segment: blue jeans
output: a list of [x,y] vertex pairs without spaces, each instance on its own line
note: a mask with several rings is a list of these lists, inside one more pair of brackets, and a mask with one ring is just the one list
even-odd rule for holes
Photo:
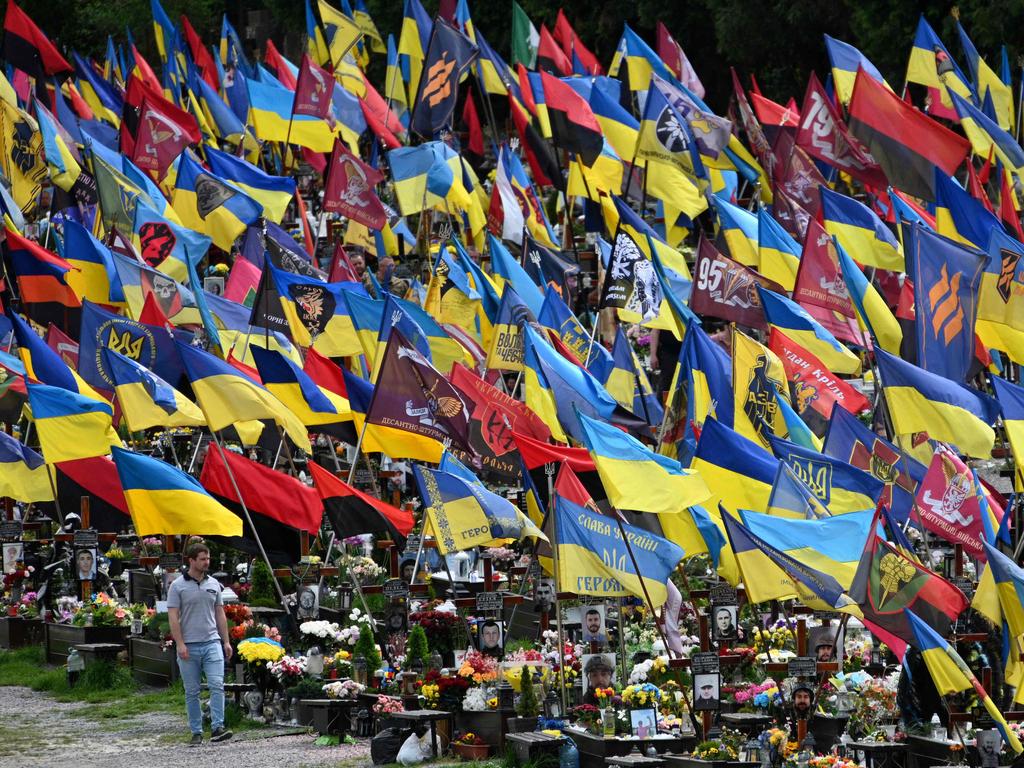
[[200,689],[201,675],[205,674],[210,694],[210,705],[213,730],[224,726],[224,653],[220,640],[214,640],[200,643],[186,643],[189,653],[189,659],[185,660],[178,656],[178,663],[185,691],[186,708],[190,729],[193,734],[202,734],[202,713],[200,703]]

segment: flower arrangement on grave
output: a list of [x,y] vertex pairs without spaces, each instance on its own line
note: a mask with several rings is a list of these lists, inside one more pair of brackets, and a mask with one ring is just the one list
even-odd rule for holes
[[722,686],[723,700],[728,695],[744,712],[763,711],[782,705],[782,694],[775,679],[769,678],[760,683],[741,683],[734,686]]
[[859,765],[856,761],[833,754],[813,755],[808,762],[809,768],[859,768]]
[[492,657],[472,649],[465,657],[461,666],[458,671],[458,675],[477,684],[494,682],[498,675],[498,661]]
[[789,733],[787,729],[777,728],[770,728],[762,733],[759,737],[761,748],[766,755],[771,765],[778,765],[787,759],[796,754],[798,745],[789,740]]
[[283,646],[278,642],[266,637],[257,637],[243,639],[238,645],[238,655],[246,663],[254,667],[268,668],[272,664],[280,660],[285,654]]
[[424,707],[428,709],[440,709],[440,688],[435,678],[435,682],[429,682],[423,681],[418,683],[419,693],[424,698]]
[[20,588],[24,581],[30,578],[35,569],[34,566],[26,566],[22,560],[15,563],[14,568],[10,573],[3,573],[3,588],[5,592],[9,592],[15,588]]
[[354,700],[365,690],[365,686],[352,680],[330,682],[322,686],[322,691],[328,698],[333,699]]
[[504,569],[509,568],[514,562],[518,556],[516,552],[506,547],[491,547],[484,550],[484,555],[490,556],[495,566]]
[[720,740],[708,740],[697,744],[692,753],[693,757],[698,759],[710,761],[736,761],[739,753],[732,747]]
[[751,632],[754,648],[757,652],[757,661],[763,661],[771,660],[777,661],[793,657],[796,646],[795,626],[788,619],[779,619],[767,628],[754,627]]
[[487,742],[480,736],[471,732],[466,732],[452,741],[453,744],[457,744],[465,746],[486,746]]
[[405,711],[400,697],[385,696],[383,695],[378,697],[377,701],[373,706],[373,712],[379,715],[386,715]]
[[574,707],[570,710],[571,717],[575,720],[577,724],[588,730],[596,730],[601,721],[602,715],[600,707],[589,704],[582,704]]
[[141,538],[133,548],[133,554],[137,557],[158,557],[163,550],[163,541],[160,537],[154,536]]
[[385,573],[384,569],[369,557],[358,555],[345,555],[339,561],[339,568],[343,574],[347,574],[348,578],[364,586],[374,584]]
[[342,642],[341,635],[341,630],[337,623],[323,620],[316,620],[314,621],[306,621],[299,625],[299,630],[302,635],[317,639],[325,645],[339,644]]
[[452,652],[461,620],[457,614],[449,612],[430,609],[422,609],[411,614],[409,618],[411,623],[423,627],[430,648],[443,654]]
[[254,639],[265,638],[280,642],[281,638],[279,630],[264,623],[255,621],[253,618],[249,618],[229,629],[229,636],[230,640],[237,643],[249,639]]
[[340,650],[332,654],[324,657],[324,677],[331,680],[350,676],[352,668],[352,654],[348,651],[344,650]]
[[[847,677],[845,684],[846,689],[854,691],[854,708],[847,728],[852,735],[870,737],[873,733],[880,732],[883,724],[891,721],[899,715],[896,703],[896,690],[899,676],[898,672],[882,678],[873,678],[862,672]],[[855,682],[854,675],[864,675]]]
[[488,704],[489,698],[487,689],[477,686],[468,689],[465,694],[462,704],[463,711],[488,711],[490,708]]
[[34,591],[22,593],[21,598],[10,604],[15,607],[18,617],[26,619],[31,619],[38,618],[40,614],[40,610],[37,600],[38,594]]
[[669,678],[669,673],[668,660],[666,656],[658,656],[658,657],[647,659],[635,665],[631,671],[627,681],[630,685],[649,681],[655,684],[659,685]]
[[662,692],[659,687],[651,683],[643,683],[641,684],[627,686],[622,692],[622,699],[624,704],[631,708],[639,708],[656,707],[660,704],[662,697]]
[[79,605],[72,617],[70,623],[75,626],[118,627],[125,627],[130,626],[132,618],[132,610],[130,606],[123,606],[104,592],[100,592],[93,595],[91,599]]
[[594,688],[594,696],[598,703],[598,707],[602,709],[605,708],[611,704],[613,699],[616,695],[616,691],[611,687],[604,688]]
[[305,675],[307,668],[307,660],[305,656],[293,656],[285,655],[275,662],[270,663],[267,667],[269,671],[277,681],[281,688],[286,689],[293,686]]

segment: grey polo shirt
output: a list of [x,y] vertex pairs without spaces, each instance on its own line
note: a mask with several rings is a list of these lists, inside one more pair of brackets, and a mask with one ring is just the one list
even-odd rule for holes
[[167,607],[180,609],[180,626],[185,643],[196,643],[214,641],[219,641],[220,637],[216,622],[216,606],[223,606],[222,587],[220,583],[208,575],[200,583],[184,573],[171,584],[168,592]]

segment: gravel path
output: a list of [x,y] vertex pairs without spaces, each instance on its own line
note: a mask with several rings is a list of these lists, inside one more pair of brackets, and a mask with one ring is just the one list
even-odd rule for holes
[[[333,747],[315,747],[313,734],[277,735],[272,729],[244,732],[225,744],[206,744],[198,748],[189,748],[185,742],[187,735],[183,703],[181,714],[145,713],[133,717],[100,719],[85,717],[79,711],[90,707],[86,704],[61,703],[43,694],[19,687],[0,687],[0,767],[21,768],[53,767],[58,768],[176,768],[192,764],[206,768],[282,768],[332,768],[369,764],[369,742],[365,739],[356,744]],[[124,706],[131,709],[130,699]]]

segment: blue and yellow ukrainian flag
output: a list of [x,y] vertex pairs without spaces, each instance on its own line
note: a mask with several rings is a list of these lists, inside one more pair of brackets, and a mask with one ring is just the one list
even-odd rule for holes
[[831,517],[831,514],[814,493],[795,473],[788,464],[780,463],[773,486],[766,513],[773,516],[791,519],[817,519]]
[[612,365],[607,376],[602,382],[606,390],[625,408],[657,429],[664,417],[664,410],[624,332],[621,325],[616,328],[616,336],[611,353]]
[[120,127],[120,119],[123,109],[123,99],[114,87],[100,76],[93,68],[90,62],[73,51],[72,59],[75,66],[78,88],[83,98],[99,119],[103,120],[115,127]]
[[85,227],[71,219],[66,219],[64,223],[63,254],[67,262],[77,269],[67,273],[66,278],[68,284],[82,299],[105,305],[124,306],[125,298],[110,249],[94,237]]
[[1024,280],[1024,245],[1001,230],[993,230],[988,244],[986,265],[982,274],[978,296],[975,332],[985,346],[1005,351],[1013,361],[1019,364],[1024,363],[1024,295],[1017,288]]
[[592,88],[589,97],[589,104],[606,138],[620,158],[631,158],[636,147],[640,123],[634,116],[615,101],[601,88]]
[[194,477],[158,459],[115,447],[113,457],[136,532],[139,536],[192,534],[205,535],[242,536],[242,519],[214,499]]
[[209,429],[217,431],[231,425],[262,419],[273,419],[287,434],[298,447],[308,453],[312,452],[307,431],[297,416],[265,388],[245,377],[241,372],[224,361],[196,347],[177,342],[178,350],[199,405],[205,415]]
[[923,620],[910,611],[905,611],[913,637],[912,644],[920,651],[937,690],[943,696],[949,694],[973,689],[988,713],[995,723],[1003,738],[1016,754],[1024,753],[1024,748],[1015,734],[1009,727],[1004,717],[970,669],[954,648]]
[[283,86],[246,78],[245,83],[249,99],[249,121],[257,138],[267,141],[278,141],[303,146],[320,153],[329,153],[334,146],[335,133],[326,121],[315,116],[293,114],[294,93]]
[[919,20],[907,68],[906,81],[921,84],[938,90],[943,105],[950,109],[954,108],[946,89],[968,99],[975,99],[973,89],[955,61],[939,38],[922,13]]
[[857,262],[865,265],[897,272],[904,272],[905,266],[900,243],[892,232],[871,209],[856,200],[821,186],[819,190],[821,198],[821,211],[825,228],[828,233],[839,240]]
[[206,148],[205,153],[212,172],[240,189],[263,206],[265,217],[277,223],[281,221],[289,204],[295,195],[296,184],[293,178],[270,175],[246,160],[213,148]]
[[579,413],[578,417],[583,441],[593,459],[609,500],[616,508],[663,514],[680,513],[687,507],[704,502],[711,494],[697,471],[683,469],[678,462],[653,452],[637,440],[618,428]]
[[979,101],[983,104],[987,98],[991,100],[993,112],[999,127],[1007,131],[1013,130],[1016,124],[1014,117],[1014,102],[1005,45],[1002,50],[1004,66],[1008,76],[1002,79],[982,58],[961,24],[957,20],[957,29]]
[[733,204],[718,194],[712,197],[720,225],[720,232],[726,242],[731,258],[743,264],[757,269],[760,265],[759,254],[759,234],[758,217],[748,211]]
[[1024,387],[1007,381],[999,376],[991,376],[994,391],[1002,411],[1002,422],[1007,435],[1016,465],[1015,487],[1018,491],[1024,489]]
[[279,298],[283,314],[288,322],[292,341],[303,347],[312,347],[322,354],[331,357],[339,357],[362,354],[364,349],[358,337],[349,308],[348,297],[350,292],[359,293],[368,301],[374,301],[366,297],[361,285],[353,283],[325,283],[278,269],[268,259],[265,264]]
[[405,104],[413,104],[419,89],[419,84],[426,54],[433,28],[433,23],[419,0],[405,0],[404,5],[403,18],[398,45],[401,64],[409,90]]
[[972,608],[982,614],[995,626],[1003,626],[1014,639],[1024,636],[1024,570],[995,546],[987,542],[983,542],[988,566],[982,576],[972,602]]
[[795,598],[810,607],[820,610],[838,611],[859,615],[859,610],[842,586],[830,573],[820,571],[769,545],[724,509],[722,515],[729,540],[738,565],[749,602],[756,603]]
[[132,432],[142,431],[151,427],[197,427],[206,425],[202,412],[196,405],[149,369],[135,361],[109,348],[103,348],[101,352],[103,359],[103,366],[113,381],[115,395],[128,428]]
[[758,210],[757,219],[759,273],[791,292],[794,288],[802,251],[801,247],[764,207]]
[[378,337],[383,321],[384,301],[371,298],[367,295],[352,291],[346,291],[343,295],[347,306],[350,320],[362,353],[366,358],[369,370],[373,370],[377,359]]
[[720,503],[732,509],[748,509],[758,511],[767,509],[774,481],[780,462],[756,444],[712,418],[706,418],[690,468],[698,471],[712,493],[709,505],[716,507]]
[[473,474],[457,462],[445,460],[444,467],[456,469],[456,472],[427,468],[414,464],[414,472],[440,554],[446,554],[480,545],[496,544],[502,540],[520,540],[528,538],[548,539],[518,508],[505,498],[486,489]]
[[[404,314],[417,328],[422,335],[427,347],[426,356],[438,371],[446,376],[457,361],[470,365],[474,363],[460,343],[450,335],[431,315],[413,302],[387,294],[382,313],[381,325],[378,331],[376,360],[382,359],[393,322],[393,312],[398,311]],[[412,340],[407,334],[406,339]]]
[[251,351],[264,386],[308,427],[352,421],[351,409],[346,399],[316,384],[296,363],[277,352],[256,347]]
[[958,447],[962,453],[979,459],[990,456],[995,437],[992,426],[999,414],[999,403],[986,394],[922,369],[876,347],[875,354],[886,402],[897,435],[909,435],[919,432],[927,432],[930,438],[950,443]]
[[107,455],[112,446],[120,446],[121,442],[112,426],[113,411],[109,404],[58,387],[26,381],[29,403],[44,458],[48,464]]
[[223,250],[230,251],[235,239],[241,235],[249,225],[256,221],[262,214],[262,206],[242,191],[200,166],[190,151],[186,150],[180,157],[177,177],[171,200],[171,204],[185,226],[210,236],[215,244]]
[[[206,254],[213,240],[207,235],[176,223],[165,217],[139,199],[136,203],[132,230],[134,243],[143,254],[148,254],[151,248],[163,248],[170,244],[170,250],[162,260],[155,265],[157,270],[180,282],[189,281],[189,265],[196,266]],[[206,152],[216,151],[209,147]],[[165,233],[170,230],[170,239]]]
[[732,428],[733,422],[732,368],[731,360],[723,348],[712,341],[696,320],[691,320],[688,324],[670,390],[669,405],[675,398],[675,393],[681,389],[685,393],[686,409],[683,436],[676,446],[676,456],[686,463],[693,454],[697,441],[695,431],[701,428],[707,417],[711,416],[727,427]]
[[836,94],[843,105],[847,105],[851,98],[858,69],[863,69],[866,74],[885,86],[889,87],[884,78],[876,67],[855,47],[825,34],[824,38],[826,50],[830,60],[831,67]]
[[512,255],[500,240],[492,234],[488,233],[488,249],[491,260],[491,267],[496,279],[503,284],[510,284],[529,309],[535,318],[540,314],[545,297],[544,291],[529,275]]
[[844,590],[848,590],[855,574],[874,518],[874,509],[839,516],[816,519],[790,519],[744,510],[740,512],[742,521],[750,531],[764,542],[794,559],[816,570],[834,576]]
[[828,368],[834,372],[855,375],[861,370],[861,361],[857,356],[843,345],[826,329],[801,307],[795,302],[781,295],[757,286],[768,325],[777,327],[788,337],[814,355]]
[[388,152],[388,161],[391,167],[395,196],[402,214],[407,215],[436,207],[442,210],[454,209],[467,212],[473,233],[479,230],[486,221],[479,197],[472,194],[472,183],[468,188],[460,156],[443,142],[432,141],[413,147],[402,147]]
[[1002,225],[998,218],[937,166],[934,170],[935,176],[935,192],[936,196],[935,209],[936,231],[945,237],[967,246],[982,250],[988,247],[990,233],[994,230],[1002,230]]
[[837,238],[833,236],[836,251],[839,258],[842,274],[855,309],[862,324],[881,347],[894,354],[899,354],[903,336],[901,327],[890,309],[873,285],[845,251]]
[[819,452],[823,449],[821,439],[815,435],[807,424],[790,404],[788,399],[784,396],[778,387],[773,386],[775,399],[778,409],[782,416],[788,435],[789,440],[803,447]]
[[36,111],[38,127],[42,138],[43,149],[49,174],[54,184],[66,192],[70,192],[82,171],[77,154],[66,141],[60,125],[50,113],[40,102],[36,100]]
[[609,77],[620,77],[620,67],[625,66],[625,81],[630,91],[643,93],[647,91],[654,73],[671,83],[678,85],[678,80],[652,48],[635,32],[626,24],[609,68]]
[[63,388],[68,391],[107,404],[105,400],[86,382],[52,349],[44,341],[18,313],[11,312],[8,316],[12,324],[21,359],[25,368],[26,378],[46,385]]
[[524,325],[524,375],[526,403],[547,425],[556,439],[567,442],[567,434],[582,442],[582,435],[576,413],[581,412],[608,420],[619,405],[589,372],[564,358],[533,328]]
[[537,316],[537,324],[554,331],[565,345],[573,354],[581,365],[587,362],[588,353],[592,347],[589,334],[555,288],[548,284],[541,309]]
[[951,91],[950,95],[960,120],[960,124],[971,144],[974,154],[986,159],[995,155],[1003,165],[1019,174],[1024,171],[1024,151],[1011,134],[965,99]]
[[52,501],[54,497],[44,460],[42,456],[6,433],[0,431],[0,496],[7,497],[25,503]]
[[[631,595],[643,598],[647,595],[655,608],[665,603],[668,594],[667,583],[685,553],[676,543],[637,527],[623,523],[617,524],[611,518],[576,504],[561,496],[556,496],[553,505],[555,523],[558,570],[557,578],[560,588],[582,595],[590,595],[604,598]],[[627,539],[631,544],[632,558],[625,545]]]
[[884,487],[883,483],[872,475],[845,462],[814,450],[805,448],[789,441],[769,435],[768,438],[775,456],[790,467],[796,475],[834,515],[875,509],[879,497]]

